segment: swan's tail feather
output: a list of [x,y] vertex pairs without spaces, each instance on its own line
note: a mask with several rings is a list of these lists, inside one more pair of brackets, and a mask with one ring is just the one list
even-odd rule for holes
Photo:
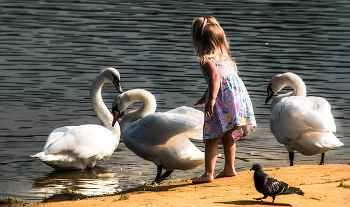
[[343,145],[343,143],[331,132],[310,132],[312,133],[307,133],[309,138],[313,139],[316,145],[322,148],[328,148],[339,147]]
[[40,152],[34,155],[29,155],[32,157],[36,157],[49,166],[57,170],[60,169],[80,169],[93,168],[94,166],[103,162],[110,157],[108,156],[102,157],[98,157],[98,160],[96,157],[82,158],[73,157],[66,154],[64,155],[54,155],[50,154],[46,155],[45,152]]
[[203,140],[203,132],[202,134],[203,130],[201,129],[199,130],[192,130],[188,132],[186,132],[187,136],[190,138],[198,140]]
[[331,132],[308,132],[303,134],[298,138],[294,144],[296,146],[293,146],[298,152],[304,155],[313,155],[321,153],[324,153],[328,151],[334,147],[339,147],[343,145],[343,143]]
[[204,153],[200,153],[202,154],[198,154],[196,155],[191,157],[191,160],[194,161],[203,161],[204,163],[205,155]]
[[47,154],[44,152],[40,152],[34,155],[29,155],[32,157],[36,157],[42,161],[44,162],[55,161],[66,161],[68,162],[74,160],[73,158],[68,155],[52,154]]
[[39,153],[32,155],[29,156],[32,157],[36,157],[40,159],[44,158],[45,156],[45,152],[39,152]]

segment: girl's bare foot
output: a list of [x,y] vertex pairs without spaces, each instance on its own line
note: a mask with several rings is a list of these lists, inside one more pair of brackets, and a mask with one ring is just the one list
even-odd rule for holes
[[205,175],[202,176],[192,181],[193,184],[208,183],[212,182],[213,180],[213,176]]
[[227,177],[232,177],[237,175],[236,171],[235,170],[231,171],[227,171],[229,172],[223,171],[216,176],[216,178]]

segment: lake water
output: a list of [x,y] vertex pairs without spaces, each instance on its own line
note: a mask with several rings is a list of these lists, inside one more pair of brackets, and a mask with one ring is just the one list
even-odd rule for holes
[[[121,1],[117,0],[85,1],[9,1],[3,0],[0,9],[0,96],[1,100],[0,119],[0,197],[12,196],[29,203],[41,201],[44,197],[68,188],[89,195],[113,193],[150,182],[155,178],[157,166],[136,156],[121,143],[113,155],[105,162],[92,170],[60,172],[29,156],[41,151],[48,134],[54,129],[62,126],[84,124],[101,124],[92,109],[89,98],[90,83],[103,68],[114,67],[120,71],[123,90],[142,88],[153,93],[157,99],[158,111],[162,112],[182,105],[191,106],[202,96],[206,86],[191,45],[190,26],[195,17],[214,15],[221,24],[230,40],[232,53],[238,64],[240,75],[246,85],[253,103],[258,125],[257,131],[238,142],[235,166],[237,171],[248,170],[255,163],[259,163],[264,167],[281,167],[289,165],[287,149],[275,140],[269,129],[270,104],[265,104],[267,82],[275,75],[289,71],[300,75],[306,84],[308,95],[325,97],[330,103],[337,127],[336,136],[345,144],[326,153],[326,163],[350,163],[350,96],[349,89],[350,61],[350,1],[303,1],[299,0],[281,1],[269,0],[231,1]],[[204,172],[204,165],[194,170],[174,172],[169,180],[181,180],[200,175]],[[306,156],[296,153],[295,165],[319,164],[320,155]],[[109,108],[117,94],[115,89],[110,83],[103,86],[103,97]],[[223,166],[223,158],[219,158],[215,173],[220,172]],[[196,145],[203,151],[203,142],[195,141]],[[136,104],[131,108],[137,108],[140,104]]]

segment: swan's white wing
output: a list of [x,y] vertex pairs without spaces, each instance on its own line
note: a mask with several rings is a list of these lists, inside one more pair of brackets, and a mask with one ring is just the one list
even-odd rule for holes
[[[310,97],[306,97],[311,104],[311,110],[307,111],[309,112],[308,116],[310,117],[309,122],[311,126],[311,123],[315,124],[316,123],[320,125],[312,127],[323,131],[329,131],[334,132],[336,131],[336,127],[333,116],[331,113],[331,107],[327,100],[323,98],[319,97],[315,97],[309,96]],[[317,122],[313,121],[313,119],[315,119],[319,121]],[[313,117],[315,118],[310,118]]]
[[196,118],[186,115],[182,114],[170,113],[153,113],[139,120],[134,122],[124,129],[122,129],[122,134],[123,134],[141,142],[147,142],[152,145],[160,145],[164,144],[172,137],[181,133],[189,131],[193,129],[197,126],[200,121]]
[[115,139],[111,131],[101,126],[97,125],[81,125],[70,130],[65,133],[62,137],[51,143],[45,151],[46,155],[52,154],[53,155],[68,155],[73,157],[77,157],[81,159],[86,159],[90,157],[98,155],[102,157],[112,153],[115,149],[119,141]]
[[66,127],[61,127],[54,130],[50,133],[47,139],[42,151],[44,151],[49,147],[51,143],[62,137],[66,132],[78,126],[64,126]]
[[137,155],[158,165],[162,164],[163,168],[167,170],[175,170],[173,169],[187,170],[195,168],[204,163],[204,153],[199,150],[188,138],[187,132],[194,130],[200,121],[198,119],[188,115],[175,113],[153,113],[133,123],[122,129],[123,140],[126,146]]
[[204,123],[204,113],[202,111],[195,109],[191,107],[184,106],[178,107],[174,109],[170,110],[164,113],[172,113],[183,114],[191,116],[193,116],[193,117],[203,121]]
[[282,98],[271,110],[270,123],[271,131],[279,142],[284,143],[286,140],[298,138],[300,134],[306,131],[335,131],[335,125],[334,120],[330,112],[330,107],[328,103],[325,99],[317,97],[309,97],[294,96]]
[[204,114],[202,111],[195,109],[191,107],[183,106],[173,109],[166,112],[164,113],[173,113],[182,114],[194,117],[200,121],[195,128],[190,131],[186,132],[187,136],[194,139],[198,139],[202,140],[203,138],[203,130],[204,118]]

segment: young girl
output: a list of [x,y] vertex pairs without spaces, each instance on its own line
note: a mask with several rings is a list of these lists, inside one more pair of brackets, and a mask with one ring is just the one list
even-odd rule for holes
[[218,153],[218,144],[222,142],[225,156],[225,164],[224,169],[216,178],[236,176],[236,172],[234,167],[235,153],[236,148],[235,141],[238,140],[254,131],[256,127],[256,122],[250,98],[244,84],[237,74],[237,68],[235,63],[231,58],[229,54],[229,45],[224,32],[217,20],[213,17],[201,17],[193,21],[191,29],[193,43],[196,50],[204,77],[208,86],[206,91],[201,99],[194,106],[205,105],[205,117],[203,129],[203,137],[205,144],[205,173],[197,179],[193,180],[193,183],[203,183],[212,182],[214,178],[213,175]]

